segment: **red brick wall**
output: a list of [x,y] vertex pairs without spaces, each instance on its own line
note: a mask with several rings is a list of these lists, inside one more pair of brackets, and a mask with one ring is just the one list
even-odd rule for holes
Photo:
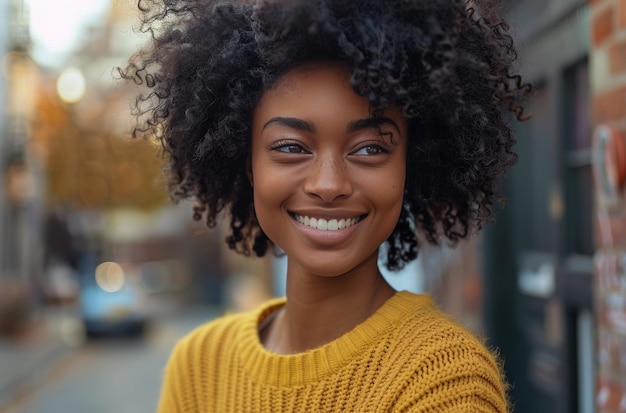
[[[595,306],[597,326],[597,374],[596,403],[600,413],[626,412],[626,199],[621,191],[616,202],[606,203],[597,183],[595,193],[596,203],[596,245],[594,282]],[[626,0],[590,0],[591,10],[591,71],[592,99],[590,108],[595,128],[601,125],[610,127],[616,134],[617,140],[626,135]]]

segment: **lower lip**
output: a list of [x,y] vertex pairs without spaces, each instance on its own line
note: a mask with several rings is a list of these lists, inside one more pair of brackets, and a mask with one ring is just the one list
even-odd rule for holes
[[342,242],[349,237],[353,233],[366,217],[362,217],[357,223],[343,229],[337,230],[320,230],[301,223],[292,218],[298,229],[313,241],[320,244],[329,245],[336,244]]

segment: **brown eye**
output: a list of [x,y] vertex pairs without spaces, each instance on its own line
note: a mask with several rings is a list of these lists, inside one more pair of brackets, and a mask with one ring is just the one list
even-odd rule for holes
[[353,152],[353,155],[366,156],[371,156],[390,152],[385,148],[379,145],[366,145],[357,150],[357,151]]
[[277,147],[273,148],[273,150],[280,152],[298,154],[305,153],[305,151],[300,145],[292,144],[284,144],[286,145],[281,145]]

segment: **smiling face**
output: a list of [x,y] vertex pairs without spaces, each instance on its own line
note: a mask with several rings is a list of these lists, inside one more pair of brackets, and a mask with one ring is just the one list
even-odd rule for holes
[[371,117],[369,101],[354,92],[350,84],[348,67],[337,63],[312,63],[292,69],[285,74],[275,86],[263,94],[253,116],[252,147],[250,179],[253,183],[255,212],[261,228],[272,241],[287,253],[290,271],[301,271],[326,277],[341,275],[360,268],[376,269],[378,249],[394,230],[402,207],[406,164],[406,120],[398,107],[390,107],[379,117]]

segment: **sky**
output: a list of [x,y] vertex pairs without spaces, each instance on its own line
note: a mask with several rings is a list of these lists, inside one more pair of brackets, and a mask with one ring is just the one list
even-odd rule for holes
[[58,66],[63,64],[65,59],[79,46],[81,37],[86,35],[88,26],[96,24],[101,20],[110,7],[110,0],[26,0],[30,9],[30,27],[33,46],[33,57],[39,63],[45,66]]

